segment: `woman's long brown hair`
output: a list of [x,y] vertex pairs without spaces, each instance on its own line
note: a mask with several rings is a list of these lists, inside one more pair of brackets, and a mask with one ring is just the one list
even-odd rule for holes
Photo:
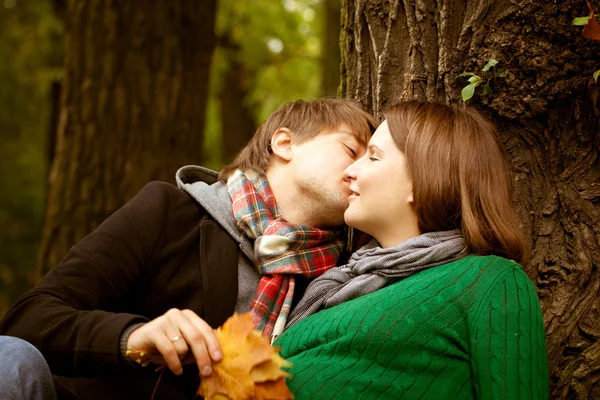
[[510,197],[513,173],[506,155],[497,137],[493,124],[485,117],[474,109],[466,108],[455,109],[443,104],[411,101],[395,105],[384,112],[394,142],[405,155],[409,172],[412,179],[415,209],[421,233],[454,229],[461,229],[471,253],[483,255],[495,254],[523,263],[526,255],[525,244]]

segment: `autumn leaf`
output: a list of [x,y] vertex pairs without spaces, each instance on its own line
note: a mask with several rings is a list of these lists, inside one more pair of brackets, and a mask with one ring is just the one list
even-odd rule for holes
[[590,3],[586,0],[588,7],[590,11],[589,19],[583,30],[583,36],[589,39],[594,40],[600,42],[600,24],[594,15],[594,11]]
[[290,392],[287,386],[285,377],[282,377],[275,381],[269,381],[257,384],[254,398],[258,400],[268,400],[291,399],[295,398],[291,392]]
[[147,366],[152,360],[154,353],[148,351],[142,350],[138,350],[129,348],[126,352],[126,356],[131,360],[138,363],[143,367]]
[[208,377],[203,377],[197,394],[208,400],[224,399],[235,400],[257,399],[262,400],[281,400],[294,398],[292,394],[287,387],[285,378],[290,375],[281,368],[290,367],[289,363],[279,356],[276,349],[270,345],[268,339],[254,329],[251,314],[241,314],[236,313],[225,322],[222,327],[215,330],[215,334],[221,346],[223,357],[221,361],[213,364],[213,373]]

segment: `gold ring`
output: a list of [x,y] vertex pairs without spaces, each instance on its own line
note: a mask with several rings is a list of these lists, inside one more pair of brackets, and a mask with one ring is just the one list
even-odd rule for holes
[[181,339],[181,337],[179,336],[175,336],[170,339],[172,341],[170,342],[175,342]]

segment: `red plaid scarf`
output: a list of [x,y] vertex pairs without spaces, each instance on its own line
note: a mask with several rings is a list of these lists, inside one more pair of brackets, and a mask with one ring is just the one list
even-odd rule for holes
[[291,308],[295,285],[295,273],[310,278],[317,277],[336,265],[339,255],[343,248],[344,242],[336,232],[330,232],[302,225],[292,224],[283,219],[268,181],[264,175],[249,171],[245,173],[238,170],[234,172],[228,180],[227,186],[233,208],[233,214],[239,228],[250,238],[254,240],[254,249],[258,271],[262,276],[251,309],[256,329],[262,330],[263,335],[275,338],[283,331]]

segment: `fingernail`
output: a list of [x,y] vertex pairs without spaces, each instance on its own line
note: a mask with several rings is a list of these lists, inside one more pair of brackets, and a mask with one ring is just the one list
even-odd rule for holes
[[215,351],[213,354],[213,358],[217,360],[222,358],[222,353],[219,351]]
[[201,372],[201,373],[203,376],[207,376],[211,374],[212,373],[212,369],[209,365],[202,367]]

